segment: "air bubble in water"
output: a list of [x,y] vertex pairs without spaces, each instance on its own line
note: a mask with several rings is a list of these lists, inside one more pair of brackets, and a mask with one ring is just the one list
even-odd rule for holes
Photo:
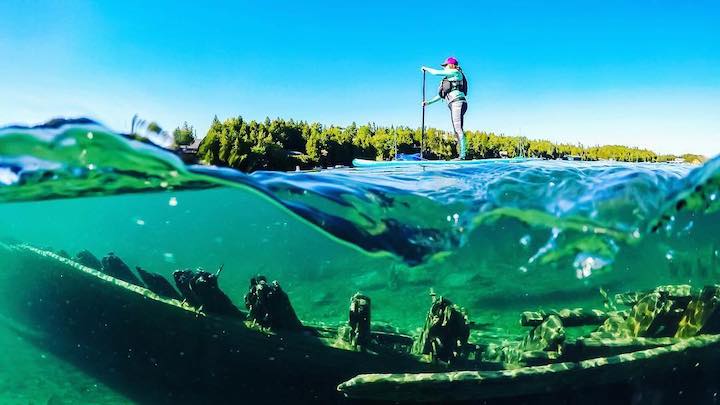
[[15,183],[19,180],[19,176],[11,170],[7,168],[0,168],[0,184],[9,185],[11,185]]
[[685,228],[683,228],[683,232],[689,232],[692,228],[694,225],[694,221],[689,221],[689,222]]
[[593,273],[595,271],[602,269],[608,265],[609,261],[602,258],[585,253],[581,253],[577,255],[575,260],[573,264],[576,270],[576,274],[577,278],[582,279],[590,277]]
[[61,146],[65,147],[69,147],[74,146],[77,144],[77,140],[73,138],[64,138],[60,143]]

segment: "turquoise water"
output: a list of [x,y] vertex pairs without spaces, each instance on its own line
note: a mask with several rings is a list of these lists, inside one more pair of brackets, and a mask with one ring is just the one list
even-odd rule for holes
[[[683,282],[699,287],[717,282],[720,275],[720,220],[720,159],[709,160],[704,166],[538,161],[424,168],[366,169],[340,169],[307,173],[260,172],[250,175],[213,167],[185,166],[170,152],[123,137],[87,120],[34,128],[11,127],[0,130],[0,239],[71,253],[87,248],[99,258],[112,251],[132,267],[137,266],[168,276],[176,269],[199,267],[213,271],[223,265],[220,286],[239,307],[249,278],[260,273],[281,281],[302,321],[335,325],[346,320],[348,298],[358,290],[373,297],[374,321],[387,322],[411,334],[421,327],[430,302],[427,293],[432,289],[466,308],[471,318],[503,336],[521,332],[516,320],[520,310],[598,305],[600,288],[615,293]],[[18,322],[5,315],[0,326],[0,340],[15,353],[5,360],[14,367],[0,367],[0,399],[5,403],[82,403],[81,398],[97,403],[132,402],[120,393],[16,336],[9,327]],[[5,282],[0,288],[1,294],[12,294],[12,284]],[[18,383],[43,374],[43,383]]]

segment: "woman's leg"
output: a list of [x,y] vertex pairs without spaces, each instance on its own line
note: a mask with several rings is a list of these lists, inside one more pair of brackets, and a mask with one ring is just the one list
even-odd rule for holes
[[467,110],[467,104],[465,100],[458,100],[450,103],[449,107],[451,111],[451,117],[455,134],[458,140],[458,150],[460,159],[464,159],[466,154],[465,143],[465,139],[463,126],[464,122],[464,115]]

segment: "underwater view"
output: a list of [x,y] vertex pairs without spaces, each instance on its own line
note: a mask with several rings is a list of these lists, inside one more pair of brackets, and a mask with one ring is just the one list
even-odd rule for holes
[[[89,120],[59,121],[36,127],[6,127],[0,131],[0,336],[5,355],[0,356],[0,402],[10,404],[239,403],[256,398],[308,403],[389,401],[396,402],[496,401],[542,403],[543,395],[564,392],[571,401],[591,392],[595,401],[715,403],[719,388],[712,356],[720,344],[720,233],[720,158],[709,160],[703,165],[525,160],[458,165],[341,169],[291,173],[259,172],[248,175],[228,169],[183,164],[172,152],[117,134]],[[261,285],[275,298],[259,316]],[[507,382],[518,376],[527,380],[517,387]],[[440,332],[433,329],[436,320],[443,319]]]

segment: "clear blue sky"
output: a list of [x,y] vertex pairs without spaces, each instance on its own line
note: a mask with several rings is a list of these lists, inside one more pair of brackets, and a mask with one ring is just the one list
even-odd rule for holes
[[[493,2],[472,1],[442,8],[439,1],[368,2],[297,2],[293,1],[229,2],[206,6],[199,2],[83,1],[11,1],[0,2],[0,124],[40,122],[56,116],[90,116],[117,130],[127,130],[134,112],[171,129],[187,119],[203,136],[214,114],[222,119],[237,115],[258,119],[276,116],[344,125],[353,121],[420,126],[421,65],[436,65],[449,55],[457,56],[469,77],[471,89],[465,127],[584,144],[615,143],[648,147],[659,152],[695,152],[710,155],[720,153],[720,2],[649,1]],[[428,108],[428,125],[450,130],[447,108],[439,103]],[[427,84],[430,95],[437,88],[435,79]]]

